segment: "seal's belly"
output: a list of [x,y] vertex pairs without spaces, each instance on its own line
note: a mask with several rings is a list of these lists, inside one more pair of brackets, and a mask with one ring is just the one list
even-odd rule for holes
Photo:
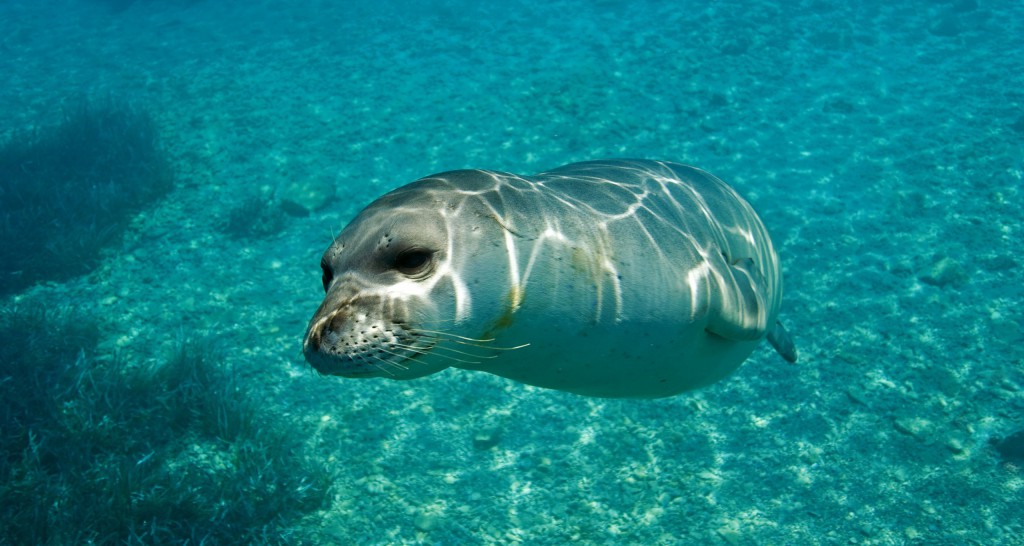
[[708,385],[729,375],[746,359],[756,346],[757,342],[733,343],[708,333],[699,324],[679,325],[639,323],[597,324],[561,324],[554,322],[542,322],[544,329],[538,330],[529,326],[509,328],[509,333],[498,338],[499,343],[530,338],[530,346],[472,368],[532,385],[597,397],[664,397]]

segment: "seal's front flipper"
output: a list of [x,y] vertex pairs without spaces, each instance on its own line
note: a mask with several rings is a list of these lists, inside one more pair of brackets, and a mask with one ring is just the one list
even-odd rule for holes
[[782,358],[791,363],[795,363],[798,358],[798,352],[790,336],[781,323],[782,322],[776,321],[767,334],[767,338],[769,342]]
[[716,293],[711,296],[711,306],[707,331],[717,336],[736,341],[751,341],[764,337],[768,329],[766,314],[767,307],[765,301],[766,285],[763,276],[750,258],[743,258],[732,263],[721,276],[723,281]]

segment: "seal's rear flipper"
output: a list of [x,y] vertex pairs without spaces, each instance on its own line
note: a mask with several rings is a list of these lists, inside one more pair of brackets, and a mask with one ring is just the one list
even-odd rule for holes
[[777,352],[788,362],[795,363],[798,358],[798,352],[790,336],[781,323],[782,322],[776,321],[767,334],[767,339]]

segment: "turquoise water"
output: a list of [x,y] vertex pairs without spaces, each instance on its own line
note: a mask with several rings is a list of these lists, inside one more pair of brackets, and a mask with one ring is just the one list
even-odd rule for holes
[[[289,431],[289,452],[265,463],[274,472],[235,473],[253,453],[275,447],[257,432],[209,433],[184,421],[142,446],[99,442],[74,470],[43,460],[45,478],[67,483],[119,483],[127,501],[75,524],[80,533],[38,531],[84,500],[66,486],[28,514],[19,508],[37,439],[8,452],[0,501],[9,520],[0,543],[121,543],[486,544],[1024,544],[1024,464],[1019,453],[999,454],[989,441],[1024,429],[1024,361],[1021,192],[1024,156],[1024,5],[1014,2],[882,3],[774,2],[380,2],[6,0],[0,3],[0,140],[59,124],[64,106],[84,97],[110,97],[149,112],[174,175],[174,189],[138,212],[87,273],[68,279],[46,279],[1,297],[4,310],[65,307],[101,322],[95,347],[65,361],[142,370],[170,360],[185,339],[204,339],[218,368],[232,372],[229,394],[251,400],[254,426]],[[701,166],[733,184],[757,209],[775,240],[785,272],[784,320],[802,353],[799,364],[785,364],[765,343],[733,377],[697,392],[660,400],[604,400],[533,388],[485,374],[453,370],[408,382],[327,378],[312,373],[299,352],[306,323],[322,298],[318,260],[334,234],[376,196],[429,173],[458,168],[485,168],[530,174],[578,160],[644,156]],[[169,499],[124,468],[169,474],[193,496]],[[311,485],[285,473],[321,469],[315,502],[273,504]],[[66,430],[99,430],[122,414],[111,402],[95,422],[67,425]],[[7,402],[39,386],[2,381]],[[84,404],[62,390],[60,416]],[[243,503],[234,488],[243,479],[256,492]],[[126,420],[113,436],[148,424]],[[7,435],[26,423],[7,420]]]

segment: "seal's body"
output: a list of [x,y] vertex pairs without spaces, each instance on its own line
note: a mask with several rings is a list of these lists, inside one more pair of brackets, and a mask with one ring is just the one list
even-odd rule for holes
[[748,203],[720,179],[698,169],[674,163],[638,160],[580,162],[530,177],[482,170],[453,171],[427,177],[385,195],[363,210],[329,247],[322,260],[326,298],[309,324],[304,343],[305,358],[321,373],[351,377],[380,376],[408,380],[452,366],[488,372],[537,386],[602,397],[665,397],[709,384],[735,371],[765,336],[787,361],[797,359],[793,344],[777,319],[783,287],[778,259],[764,226]]

